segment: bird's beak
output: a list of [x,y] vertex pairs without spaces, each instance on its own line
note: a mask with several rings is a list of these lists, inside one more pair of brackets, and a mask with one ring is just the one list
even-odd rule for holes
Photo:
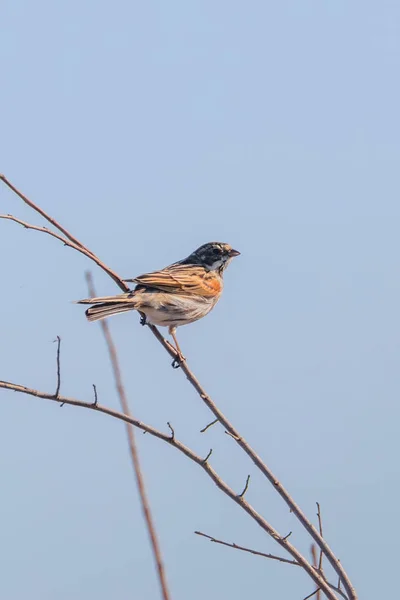
[[229,257],[235,257],[240,255],[240,252],[234,249],[231,249],[229,252]]

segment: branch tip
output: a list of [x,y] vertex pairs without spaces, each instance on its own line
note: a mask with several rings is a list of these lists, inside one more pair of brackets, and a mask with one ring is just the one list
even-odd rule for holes
[[246,481],[245,486],[243,490],[238,496],[238,498],[243,498],[247,491],[249,486],[250,479],[250,475],[248,475]]
[[167,422],[167,425],[170,430],[171,433],[170,440],[173,441],[175,440],[175,433],[174,429],[171,425],[170,422]]
[[92,384],[94,395],[94,400],[92,404],[93,407],[97,407],[98,405],[98,400],[97,389],[95,384]]

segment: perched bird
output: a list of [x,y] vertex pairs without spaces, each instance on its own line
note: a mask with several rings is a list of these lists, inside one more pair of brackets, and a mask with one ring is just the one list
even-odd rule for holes
[[239,256],[239,252],[226,243],[212,242],[201,246],[186,258],[158,271],[147,273],[133,279],[128,279],[123,281],[136,283],[134,290],[119,295],[85,299],[77,302],[81,304],[93,304],[86,311],[86,315],[89,321],[94,321],[131,310],[138,310],[144,317],[143,324],[148,323],[159,326],[167,326],[174,341],[180,362],[184,360],[176,336],[176,328],[193,322],[207,315],[212,309],[220,298],[223,287],[223,273],[233,257]]

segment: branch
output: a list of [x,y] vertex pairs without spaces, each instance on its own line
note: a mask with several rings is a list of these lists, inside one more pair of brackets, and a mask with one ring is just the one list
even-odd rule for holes
[[357,594],[345,570],[333,552],[319,532],[313,525],[267,465],[262,460],[255,451],[227,419],[201,385],[185,361],[181,366],[182,371],[201,398],[206,405],[226,430],[226,431],[244,451],[251,459],[256,466],[274,487],[300,522],[322,551],[340,578],[342,582],[350,600],[357,600]]
[[[301,567],[302,565],[295,560],[288,559],[268,553],[264,553],[256,550],[241,546],[235,543],[229,543],[199,531],[195,531],[194,533],[200,536],[204,537],[208,539],[212,542],[228,547],[266,558]],[[332,584],[324,577],[325,580],[329,587],[343,597],[344,600],[348,600],[347,596],[339,588]],[[303,599],[306,600],[316,594],[321,588],[318,587],[317,589],[313,591],[310,595]]]
[[265,553],[245,547],[239,545],[235,543],[230,543],[214,538],[214,537],[199,531],[194,531],[195,534],[206,538],[210,540],[211,542],[222,545],[245,552],[255,555],[285,563],[291,564],[297,566],[302,566],[297,561],[288,559],[268,553]]
[[[45,227],[33,225],[9,214],[0,214],[0,218],[12,221],[21,225],[26,229],[29,229],[41,232],[49,235],[61,241],[64,245],[72,248],[86,256],[95,263],[113,279],[115,283],[119,286],[121,290],[125,292],[129,291],[129,287],[121,280],[117,274],[108,267],[96,256],[89,250],[81,244],[73,242],[68,239]],[[38,208],[38,212],[42,215],[42,211]],[[3,178],[0,174],[0,180]]]
[[80,247],[85,248],[83,244],[69,232],[59,224],[56,220],[51,217],[42,209],[31,201],[6,178],[4,174],[0,174],[0,179],[17,195],[30,207],[37,212],[43,217],[57,229],[63,233],[73,244]]
[[100,412],[128,423],[155,437],[162,440],[177,449],[203,469],[219,489],[245,510],[251,518],[293,557],[312,579],[325,593],[329,600],[337,600],[335,596],[331,591],[329,585],[307,560],[287,539],[283,537],[244,499],[238,496],[222,479],[206,460],[176,439],[176,435],[166,434],[130,416],[94,402],[87,402],[60,395],[56,398],[53,394],[43,392],[17,384],[0,380],[0,388],[11,390],[52,401],[56,401],[66,404]]
[[[162,559],[160,546],[153,521],[146,491],[134,434],[134,428],[126,423],[126,429],[128,438],[131,457],[133,465],[143,513],[151,543],[153,553],[157,568],[158,576],[162,594],[163,600],[169,600],[170,597],[167,584],[165,571]],[[125,415],[131,416],[128,402],[122,378],[117,352],[107,321],[101,319],[100,324],[106,343],[111,363],[116,386],[121,405],[122,410]],[[87,271],[86,276],[90,296],[94,297],[96,294],[91,274]],[[94,386],[95,398],[95,402],[97,405],[97,392]]]
[[[218,408],[211,398],[205,391],[185,362],[181,364],[181,369],[200,397],[216,418],[225,428],[227,432],[239,445],[274,487],[306,530],[323,552],[341,580],[350,600],[357,600],[357,594],[346,572],[343,567],[319,532],[307,518],[300,508],[272,472],[251,447],[238,432]],[[116,273],[110,269],[79,241],[59,224],[25,196],[7,180],[4,175],[0,175],[0,179],[27,204],[46,219],[69,239],[76,249],[92,260],[109,275],[124,292],[130,290]],[[179,359],[178,354],[171,344],[164,338],[155,326],[147,325],[157,339],[174,360]],[[288,540],[283,540],[272,528],[270,534],[279,543],[283,542],[289,546]],[[304,557],[302,558],[309,567],[303,566],[309,575],[315,580],[312,574],[316,572]],[[241,506],[246,510],[244,500],[242,500]],[[327,594],[328,598],[333,597]]]

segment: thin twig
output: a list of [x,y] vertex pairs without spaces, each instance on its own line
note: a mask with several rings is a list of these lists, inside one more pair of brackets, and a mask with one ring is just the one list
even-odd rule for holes
[[[49,235],[61,241],[64,245],[72,248],[86,256],[94,262],[108,274],[120,288],[122,291],[127,292],[130,288],[121,280],[117,274],[113,271],[95,255],[83,245],[74,242],[70,239],[65,238],[53,231],[45,227],[33,225],[11,215],[0,214],[0,218],[12,221],[21,225],[26,229],[29,229],[41,232]],[[39,210],[38,211],[41,215],[43,213]]]
[[248,489],[250,480],[250,475],[248,475],[246,481],[245,486],[243,490],[238,496],[238,498],[243,498],[245,495]]
[[212,426],[218,422],[218,419],[215,419],[207,425],[202,429],[201,428],[200,433],[204,433],[205,432]]
[[308,600],[318,593],[320,590],[320,588],[318,588],[315,590],[310,594],[306,596],[303,600]]
[[[323,534],[322,520],[319,502],[316,502],[317,508],[317,515],[319,527],[319,531],[322,538],[324,537]],[[318,567],[319,571],[323,571],[322,563],[323,561],[323,552],[321,548],[320,550],[319,559],[318,563]]]
[[[163,599],[168,600],[170,599],[164,566],[161,554],[161,549],[154,525],[140,464],[139,456],[134,433],[134,428],[126,423],[126,428],[129,444],[131,457],[133,465],[143,513],[151,543],[154,557],[157,567],[158,576]],[[111,363],[116,386],[121,405],[122,410],[125,415],[131,416],[128,401],[123,383],[116,347],[112,338],[109,326],[106,320],[101,320],[100,324],[106,343]],[[86,276],[89,292],[92,297],[96,295],[92,278],[90,272],[86,272]]]
[[207,463],[207,462],[211,456],[213,451],[213,449],[211,448],[208,453],[206,457],[205,457],[203,462],[206,463]]
[[[283,557],[257,551],[256,550],[241,546],[234,543],[229,543],[199,531],[193,532],[198,535],[206,538],[215,543],[235,549],[250,553],[254,555],[260,556],[266,558],[276,560],[285,563],[300,567],[303,567],[298,561],[294,560],[287,559]],[[338,593],[342,596],[344,600],[348,600],[347,596],[338,588],[329,582],[324,578],[326,583],[330,588]],[[318,590],[315,590],[310,597],[315,594]]]
[[94,395],[94,399],[93,406],[96,407],[97,407],[98,403],[98,398],[97,389],[95,384],[92,384]]
[[170,422],[167,422],[167,425],[170,430],[171,434],[171,439],[173,440],[175,437],[175,432],[172,426],[171,426]]
[[43,217],[57,229],[63,233],[71,242],[78,246],[84,247],[82,243],[78,239],[73,236],[54,219],[48,215],[45,211],[35,204],[29,199],[19,190],[6,178],[4,174],[0,174],[0,179],[16,194],[29,206]]
[[275,555],[269,553],[265,553],[242,546],[235,543],[229,543],[199,531],[195,531],[194,534],[207,538],[212,542],[218,544],[245,552],[255,555],[285,563],[291,564],[297,566],[301,566],[297,561],[288,559]]
[[57,373],[57,382],[55,394],[55,398],[58,398],[60,390],[61,382],[61,373],[60,356],[60,352],[61,340],[60,336],[57,336],[55,342],[57,342],[57,353],[56,357]]
[[[324,539],[303,512],[272,472],[251,447],[239,434],[230,422],[225,417],[202,387],[197,379],[188,367],[187,362],[181,364],[181,370],[207,406],[225,428],[227,432],[239,445],[274,487],[306,530],[321,549],[340,578],[347,593],[349,600],[357,600],[357,594],[345,570]],[[121,278],[101,261],[80,242],[70,234],[41,209],[28,199],[8,181],[4,175],[0,175],[0,179],[24,201],[67,236],[69,240],[73,239],[78,244],[76,249],[85,254],[109,275],[124,292],[129,290]],[[149,329],[173,359],[179,359],[178,354],[171,344],[164,338],[155,326],[148,324]],[[310,570],[311,566],[306,560],[307,566],[303,565],[308,574],[312,577]]]

